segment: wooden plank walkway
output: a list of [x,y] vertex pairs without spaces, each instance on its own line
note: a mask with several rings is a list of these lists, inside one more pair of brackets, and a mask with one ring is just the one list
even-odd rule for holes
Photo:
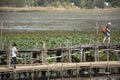
[[[105,68],[110,67],[108,68],[113,67],[120,67],[120,62],[118,61],[101,61],[97,62],[87,62],[73,63],[56,63],[46,64],[42,64],[34,65],[36,64],[28,65],[22,65],[24,66],[17,65],[17,67],[15,71],[17,72],[33,71],[37,71],[35,70],[39,71],[43,71],[44,69],[44,71],[51,70],[61,70],[61,69],[65,70],[72,69],[76,69],[76,67],[83,67],[98,68]],[[4,72],[5,73],[14,72],[14,70],[11,68],[6,67],[4,66],[0,66],[0,73]]]

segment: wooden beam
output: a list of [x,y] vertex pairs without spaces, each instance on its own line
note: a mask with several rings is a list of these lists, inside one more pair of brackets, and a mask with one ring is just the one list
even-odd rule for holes
[[[103,61],[99,62],[87,62],[77,63],[77,67],[90,67],[91,65],[91,68],[97,68],[95,67],[102,68],[107,68],[109,65],[109,69],[111,67],[120,67],[120,62],[116,61],[108,61],[110,62],[106,61]],[[24,66],[26,65],[22,66],[18,66],[17,64],[16,72],[17,72],[32,71],[34,68],[34,71],[39,71],[37,70],[42,71],[44,71],[42,70],[47,71],[48,69],[48,65],[46,64],[42,64],[44,65],[38,64],[40,65],[28,65]],[[76,63],[52,63],[50,64],[49,65],[49,70],[59,70],[61,69],[64,70],[62,69],[66,70],[71,69],[76,69]],[[15,70],[2,66],[0,66],[0,73],[3,72],[12,72]]]

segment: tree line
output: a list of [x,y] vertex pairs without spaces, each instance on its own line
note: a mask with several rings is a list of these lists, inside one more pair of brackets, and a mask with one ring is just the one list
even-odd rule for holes
[[0,0],[0,6],[4,7],[2,6],[9,7],[30,7],[43,6],[41,7],[49,6],[60,7],[60,6],[64,7],[68,7],[77,6],[81,8],[93,8],[97,7],[97,8],[112,7],[120,7],[120,0]]

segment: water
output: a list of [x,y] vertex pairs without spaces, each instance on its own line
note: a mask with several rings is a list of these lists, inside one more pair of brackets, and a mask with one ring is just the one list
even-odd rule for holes
[[99,29],[102,25],[104,25],[111,20],[113,28],[113,29],[118,30],[120,31],[119,27],[120,25],[120,19],[119,14],[120,16],[120,11],[119,9],[117,10],[90,10],[86,11],[86,10],[74,12],[0,12],[0,19],[4,24],[3,30],[4,29],[10,29],[27,30],[77,30],[81,31],[86,30],[84,31],[96,30],[96,23],[98,22]]

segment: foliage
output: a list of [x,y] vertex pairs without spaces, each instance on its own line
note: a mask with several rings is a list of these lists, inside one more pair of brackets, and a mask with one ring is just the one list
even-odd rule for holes
[[[13,42],[11,43],[16,42],[18,44],[18,48],[23,50],[24,49],[33,49],[33,45],[37,42],[38,42],[40,47],[42,47],[42,42],[45,41],[47,45],[47,49],[55,48],[56,47],[60,45],[65,46],[67,46],[67,42],[68,43],[75,45],[78,45],[88,43],[90,42],[89,35],[83,34],[77,33],[79,34],[77,34],[73,32],[69,32],[66,34],[65,34],[61,32],[60,32],[53,34],[49,34],[49,32],[47,33],[48,32],[44,33],[40,33],[38,32],[37,34],[31,33],[31,35],[29,34],[22,34],[22,32],[20,36],[19,34],[14,35],[16,34],[12,35],[14,34],[9,35],[5,35],[3,38],[4,47],[6,48],[7,45],[4,44],[8,44],[8,41],[11,40],[10,42]],[[91,40],[94,40],[91,42],[95,42],[95,38],[93,37],[91,37]],[[44,35],[42,36],[38,36],[40,35]],[[37,35],[38,33],[39,35]],[[62,34],[59,34],[60,33]]]
[[120,6],[120,0],[115,0],[111,2],[111,5],[114,7],[116,7]]
[[93,7],[104,8],[105,7],[104,2],[109,2],[107,3],[111,4],[112,7],[120,7],[120,0],[0,0],[0,6],[4,6],[17,7],[22,7],[31,6],[29,7],[34,6],[51,6],[58,7],[62,6],[65,7],[69,6],[73,6],[72,2],[73,3],[75,4],[73,5],[83,8],[95,8]]
[[[9,42],[13,43],[13,42],[17,43],[18,47],[17,45],[18,50],[33,50],[34,46],[36,42],[40,45],[38,46],[41,51],[43,42],[44,40],[46,43],[47,50],[48,49],[52,49],[57,47],[61,45],[63,47],[69,46],[68,45],[68,43],[72,45],[79,45],[83,44],[96,43],[96,38],[95,36],[97,35],[93,34],[91,35],[89,32],[87,33],[67,31],[53,31],[55,32],[51,31],[38,31],[33,32],[13,32],[17,34],[15,34],[7,32],[8,33],[7,35],[5,31],[3,37],[4,50],[8,49],[8,44]],[[87,59],[85,60],[89,61],[93,61],[94,59],[94,51],[92,50],[93,51],[88,51],[90,52],[86,54]],[[80,54],[79,52],[75,52],[73,56],[72,57],[72,61],[75,62],[79,62],[80,60]],[[112,42],[118,43],[119,39],[119,34],[117,31],[114,35],[113,33],[111,34],[116,36],[113,37],[115,41]],[[104,52],[102,53],[100,53],[100,60],[104,61],[106,60],[106,56]],[[30,59],[28,59],[33,55],[27,54],[26,55],[28,57],[27,59],[27,63],[30,63]],[[115,55],[111,55],[110,60],[116,60],[116,56]],[[21,58],[24,58],[25,58],[25,56],[24,54],[20,54],[20,55],[17,56]],[[55,62],[55,59],[48,59],[50,60],[46,60],[49,62]],[[67,53],[64,53],[64,61],[67,61],[66,58]],[[22,62],[22,60],[18,60],[19,63],[23,63],[24,61],[24,59],[23,60]],[[46,57],[53,57],[56,55],[49,55]],[[99,37],[99,41],[102,42],[102,37]],[[41,60],[40,56],[39,55],[39,60]]]
[[104,4],[105,0],[95,0],[94,5],[95,3],[95,7],[96,6],[99,8],[104,8]]

